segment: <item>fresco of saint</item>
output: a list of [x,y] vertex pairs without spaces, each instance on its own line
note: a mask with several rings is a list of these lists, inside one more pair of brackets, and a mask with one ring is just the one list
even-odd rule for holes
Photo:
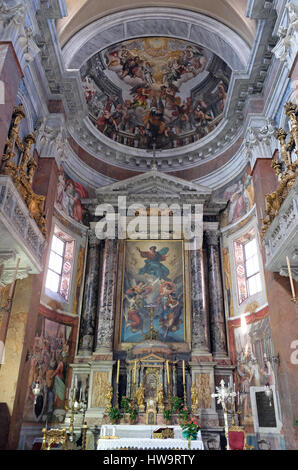
[[84,217],[87,211],[81,203],[81,199],[90,197],[86,188],[82,184],[70,178],[65,172],[61,165],[59,172],[58,182],[56,196],[56,205],[58,209],[78,222],[84,224]]

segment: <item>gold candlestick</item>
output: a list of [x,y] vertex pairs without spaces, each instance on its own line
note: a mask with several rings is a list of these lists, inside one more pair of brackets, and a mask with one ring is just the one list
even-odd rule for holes
[[292,295],[293,296],[291,300],[295,303],[297,300],[295,292],[295,288],[294,287],[292,275],[290,263],[288,256],[286,256],[286,258],[288,270],[290,282],[291,287]]
[[116,381],[117,385],[119,383],[119,379],[120,365],[120,360],[118,360],[117,363],[117,368]]
[[167,359],[166,363],[167,377],[167,381],[168,385],[170,383],[169,368],[169,362]]
[[120,361],[118,358],[117,365],[116,382],[116,400],[115,407],[118,408],[119,406],[119,379],[120,365]]
[[133,379],[133,383],[136,384],[136,367],[137,363],[135,360],[134,367],[134,372]]

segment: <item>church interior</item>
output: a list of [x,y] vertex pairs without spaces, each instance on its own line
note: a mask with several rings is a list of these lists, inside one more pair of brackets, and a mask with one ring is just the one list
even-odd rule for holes
[[0,450],[40,450],[58,448],[71,450],[146,449],[243,450],[298,450],[298,65],[298,0],[185,0],[183,4],[170,0],[100,0],[4,0],[0,2]]

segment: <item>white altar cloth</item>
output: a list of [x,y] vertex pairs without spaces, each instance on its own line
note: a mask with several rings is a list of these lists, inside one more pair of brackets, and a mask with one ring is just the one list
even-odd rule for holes
[[[153,433],[155,430],[164,425],[146,425],[142,424],[132,425],[128,425],[123,424],[119,425],[108,425],[101,425],[101,436],[117,436],[120,438],[146,438],[153,439]],[[174,439],[183,439],[181,426],[167,425],[166,427],[174,430]],[[199,431],[197,439],[201,439],[201,435]]]
[[[155,449],[171,449],[184,450],[188,450],[188,441],[185,439],[164,439],[132,438],[120,438],[118,439],[99,439],[98,441],[97,450],[107,450],[132,449],[146,450]],[[191,450],[204,450],[204,448],[202,440],[192,440],[191,443]]]

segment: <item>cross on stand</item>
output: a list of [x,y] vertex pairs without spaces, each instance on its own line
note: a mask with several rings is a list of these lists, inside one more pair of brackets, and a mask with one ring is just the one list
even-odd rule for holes
[[149,306],[149,304],[144,307],[147,308],[148,308],[150,312],[150,325],[149,332],[148,332],[144,335],[145,339],[150,340],[155,340],[159,338],[159,332],[155,329],[153,325],[154,315],[154,308],[158,306],[157,305],[151,304]]
[[231,386],[227,387],[226,388],[224,380],[222,379],[220,383],[220,386],[216,388],[217,393],[212,393],[211,396],[213,398],[217,398],[217,403],[222,405],[223,410],[224,414],[225,430],[225,434],[227,442],[227,450],[230,450],[228,434],[228,417],[227,404],[230,403],[234,406],[234,399],[236,395],[236,392],[232,391],[232,390]]

